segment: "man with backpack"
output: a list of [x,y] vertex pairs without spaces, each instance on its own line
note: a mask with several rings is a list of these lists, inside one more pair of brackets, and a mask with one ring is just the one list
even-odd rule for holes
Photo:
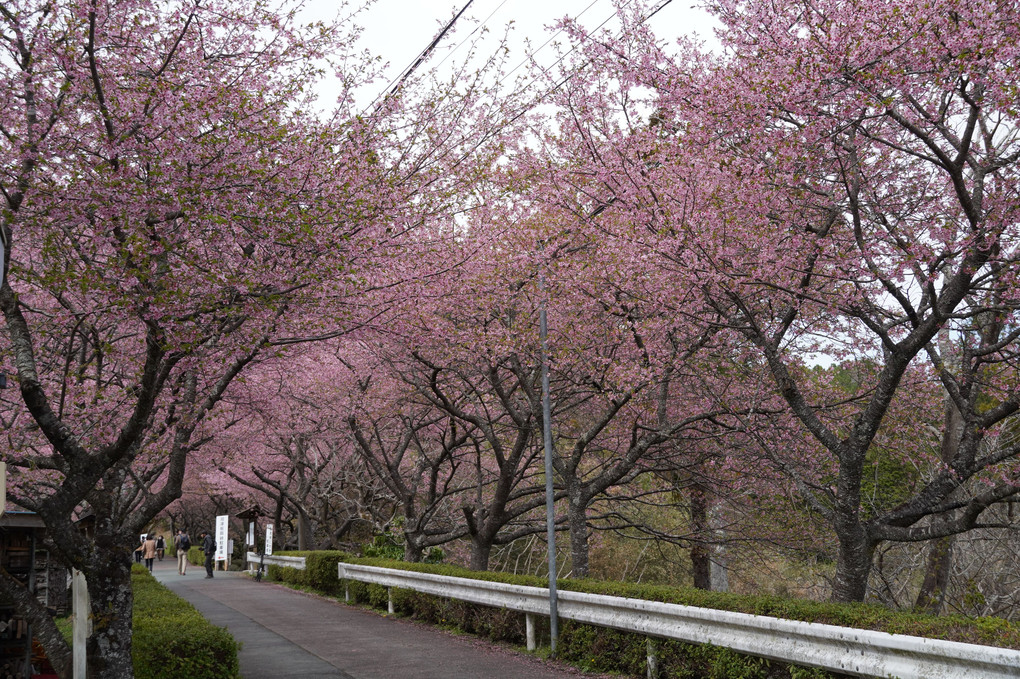
[[205,553],[205,566],[207,574],[206,579],[213,578],[213,562],[217,546],[213,535],[207,532],[202,533],[203,542],[200,548]]
[[181,575],[186,575],[187,566],[189,562],[187,556],[189,550],[191,546],[190,538],[185,530],[179,529],[177,534],[174,539],[174,544],[176,552],[178,565],[178,573]]

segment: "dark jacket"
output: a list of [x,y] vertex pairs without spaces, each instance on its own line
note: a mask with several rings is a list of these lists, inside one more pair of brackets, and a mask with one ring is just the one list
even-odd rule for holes
[[216,542],[212,534],[206,534],[203,540],[202,549],[205,553],[207,557],[211,557],[215,554],[216,548]]

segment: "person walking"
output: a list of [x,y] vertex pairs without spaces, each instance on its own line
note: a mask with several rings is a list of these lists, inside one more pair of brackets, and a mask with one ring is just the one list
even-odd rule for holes
[[159,535],[156,539],[156,551],[158,560],[162,562],[165,552],[165,541],[163,535]]
[[191,546],[190,538],[186,531],[179,529],[177,534],[174,539],[174,544],[176,552],[178,567],[178,573],[181,575],[186,575],[187,567],[189,563],[188,556],[188,552]]
[[212,534],[203,531],[202,536],[202,546],[199,548],[204,552],[205,558],[206,579],[213,578],[213,561],[216,549],[216,542]]
[[143,551],[142,555],[144,559],[146,568],[147,568],[151,574],[153,570],[153,563],[156,557],[156,541],[150,533],[146,538],[142,545]]

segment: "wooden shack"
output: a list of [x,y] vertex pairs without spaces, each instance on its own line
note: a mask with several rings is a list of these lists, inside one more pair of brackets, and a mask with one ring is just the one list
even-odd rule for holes
[[[66,614],[69,602],[67,570],[51,561],[43,543],[45,525],[39,516],[31,512],[7,511],[0,518],[0,566],[9,574],[23,582],[54,615]],[[31,627],[26,620],[17,615],[11,603],[0,598],[0,679],[25,679],[54,676],[39,644],[33,642]]]

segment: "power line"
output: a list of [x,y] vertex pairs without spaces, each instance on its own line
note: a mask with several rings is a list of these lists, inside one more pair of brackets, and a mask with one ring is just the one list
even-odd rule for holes
[[[550,44],[564,29],[560,28],[554,33],[540,46],[535,50],[529,54],[522,60],[498,83],[500,85],[516,72],[522,66],[532,59],[544,48]],[[587,7],[574,17],[574,20],[578,20],[600,0],[593,0]]]
[[436,65],[436,68],[440,67],[444,63],[467,42],[476,33],[487,24],[490,19],[509,1],[507,0],[503,0],[484,20],[471,31],[471,33],[467,36]]
[[[542,68],[542,73],[545,74],[553,67],[557,65],[576,50],[578,46],[574,46],[555,61],[547,67]],[[619,13],[615,11],[604,20],[589,33],[591,37],[602,28]],[[646,17],[644,17],[640,23],[644,23],[666,6],[672,2],[672,0],[666,0],[661,4]],[[575,20],[579,18],[599,0],[593,0],[593,2],[583,11],[575,17]],[[550,93],[556,91],[567,80],[573,77],[573,73],[556,86]],[[561,29],[542,45],[543,48],[564,29]],[[629,0],[620,8],[622,9],[632,4],[634,0]],[[502,85],[511,74],[507,74],[497,85]],[[527,61],[529,59],[525,59],[514,70]],[[533,57],[541,48],[528,57]]]
[[475,0],[469,0],[464,6],[444,27],[431,42],[416,58],[412,63],[393,79],[368,108],[373,108],[380,101],[394,95],[419,66],[426,60],[446,34]]
[[[497,134],[540,104],[548,97],[556,92],[591,62],[589,60],[575,68],[552,87],[526,104],[517,112],[507,118],[487,133],[480,139],[456,161],[455,166],[459,164],[478,148]],[[404,72],[399,82],[386,97],[392,96],[414,71],[431,53],[442,38],[472,3],[474,0],[470,0],[467,4],[446,26],[432,42]],[[563,29],[561,28],[496,84],[497,89],[519,68],[553,40]],[[674,0],[663,0],[646,16],[639,21],[638,25],[644,24],[667,6]],[[545,67],[540,67],[542,75],[548,74],[551,69],[578,49],[575,45],[551,64]],[[590,38],[619,13],[615,11],[589,33]],[[574,17],[575,21],[599,1],[593,0],[583,11]],[[620,9],[628,7],[635,0],[627,0]],[[382,96],[381,93],[368,108],[373,108]],[[488,21],[495,14],[494,10],[484,21]],[[388,89],[398,78],[394,78],[387,86]]]
[[416,61],[407,69],[397,85],[388,93],[392,96],[407,79],[417,68],[432,52],[441,40],[457,21],[471,5],[474,0],[468,0],[467,4],[458,12],[418,57]]
[[674,0],[666,0],[663,2],[646,17],[643,19],[642,23],[646,22],[656,15],[657,13],[670,4]]
[[[457,162],[458,165],[472,152],[487,141],[540,104],[549,96],[556,92],[590,62],[586,62],[576,68],[547,91],[543,93],[527,104],[519,111],[508,118],[478,141],[470,150],[465,152]],[[642,18],[638,25],[644,24],[672,2],[674,0],[664,0],[646,16]],[[550,69],[558,64],[577,49],[576,45],[550,65],[541,69],[543,74],[547,74]],[[592,34],[601,28],[618,14],[615,12],[596,27]],[[629,0],[623,6],[624,8],[632,4],[633,0]],[[498,85],[502,84],[506,78],[499,81]]]
[[[425,61],[438,44],[441,39],[474,1],[470,0],[443,29],[430,44],[406,69],[393,78],[365,110],[373,109],[380,100],[384,100],[397,92],[418,66]],[[498,88],[505,82],[518,70],[560,35],[564,29],[560,28],[543,42],[538,48],[531,52],[495,84]],[[495,14],[499,12],[509,0],[502,0],[499,5],[437,64],[436,68],[442,65],[476,33],[490,21]],[[578,20],[601,0],[592,0],[581,12],[574,16],[573,20]],[[594,29],[599,29],[615,16],[615,12]],[[565,57],[561,57],[549,67],[554,66]],[[624,6],[631,4],[634,0],[629,0]],[[566,54],[570,55],[573,49]]]

